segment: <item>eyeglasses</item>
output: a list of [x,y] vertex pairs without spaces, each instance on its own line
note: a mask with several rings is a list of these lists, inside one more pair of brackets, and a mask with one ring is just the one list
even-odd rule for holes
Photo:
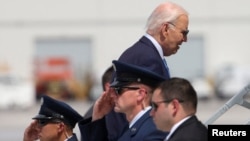
[[[175,99],[174,97],[174,99],[166,100],[155,102],[151,102],[152,110],[158,111],[157,110],[158,108],[161,103],[169,103]],[[177,99],[180,103],[184,102],[184,100]]]
[[40,119],[36,121],[38,121],[38,126],[41,127],[42,127],[48,124],[49,123],[59,123],[62,121],[56,120],[47,120],[41,119],[43,120]]
[[[188,28],[187,30],[181,30],[181,31],[182,34],[185,38],[189,32]],[[175,27],[176,28],[177,28],[176,25],[170,22],[167,23]]]
[[124,89],[133,90],[137,90],[141,88],[137,87],[134,87],[124,86],[122,87],[115,87],[114,89],[117,96],[118,94],[118,96],[122,94]]

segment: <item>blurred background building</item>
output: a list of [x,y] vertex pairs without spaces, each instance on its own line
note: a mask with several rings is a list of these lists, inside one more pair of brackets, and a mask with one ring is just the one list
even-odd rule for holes
[[[101,91],[100,81],[100,77],[106,68],[111,65],[111,61],[117,59],[123,51],[137,41],[145,32],[145,25],[147,18],[155,7],[166,0],[154,0],[150,1],[140,0],[128,0],[124,1],[116,0],[103,1],[97,0],[45,0],[41,1],[25,0],[20,1],[12,0],[5,1],[0,0],[0,93],[1,97],[0,102],[0,108],[13,107],[17,106],[26,107],[33,105],[39,99],[42,94],[46,94],[64,99],[95,99]],[[221,98],[230,97],[236,93],[250,81],[249,35],[250,29],[250,1],[244,0],[198,0],[175,0],[175,2],[186,8],[190,15],[190,24],[189,29],[188,42],[183,44],[177,54],[166,58],[170,67],[171,76],[177,76],[184,77],[192,81],[200,98],[209,98],[215,95]]]

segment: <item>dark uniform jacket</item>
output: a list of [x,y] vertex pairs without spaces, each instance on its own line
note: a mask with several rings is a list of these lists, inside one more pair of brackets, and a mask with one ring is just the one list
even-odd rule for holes
[[[151,116],[149,115],[150,111],[148,111],[139,119],[136,122],[131,128],[126,127],[123,131],[122,135],[119,137],[117,141],[163,141],[164,139],[167,135],[167,133],[158,130],[155,125]],[[81,122],[78,124],[81,132],[81,135],[82,141],[109,141],[108,137],[107,136],[107,129],[105,123],[106,123],[104,118],[93,122],[90,122],[91,119],[88,119],[89,121],[86,120]]]

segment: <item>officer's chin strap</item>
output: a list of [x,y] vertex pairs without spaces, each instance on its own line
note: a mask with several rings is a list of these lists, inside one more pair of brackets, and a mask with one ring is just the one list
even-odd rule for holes
[[62,122],[62,123],[64,126],[64,133],[66,137],[66,139],[69,139],[70,137],[67,132],[65,124]]
[[64,132],[67,140],[68,139],[70,138],[67,132],[66,131]]

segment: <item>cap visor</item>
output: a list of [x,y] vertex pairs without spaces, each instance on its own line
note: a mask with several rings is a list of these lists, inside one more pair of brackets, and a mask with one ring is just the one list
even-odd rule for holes
[[51,117],[48,117],[44,115],[37,115],[31,119],[51,119]]
[[132,82],[123,82],[119,81],[115,81],[111,83],[110,86],[111,87],[120,87],[125,86],[131,83]]

